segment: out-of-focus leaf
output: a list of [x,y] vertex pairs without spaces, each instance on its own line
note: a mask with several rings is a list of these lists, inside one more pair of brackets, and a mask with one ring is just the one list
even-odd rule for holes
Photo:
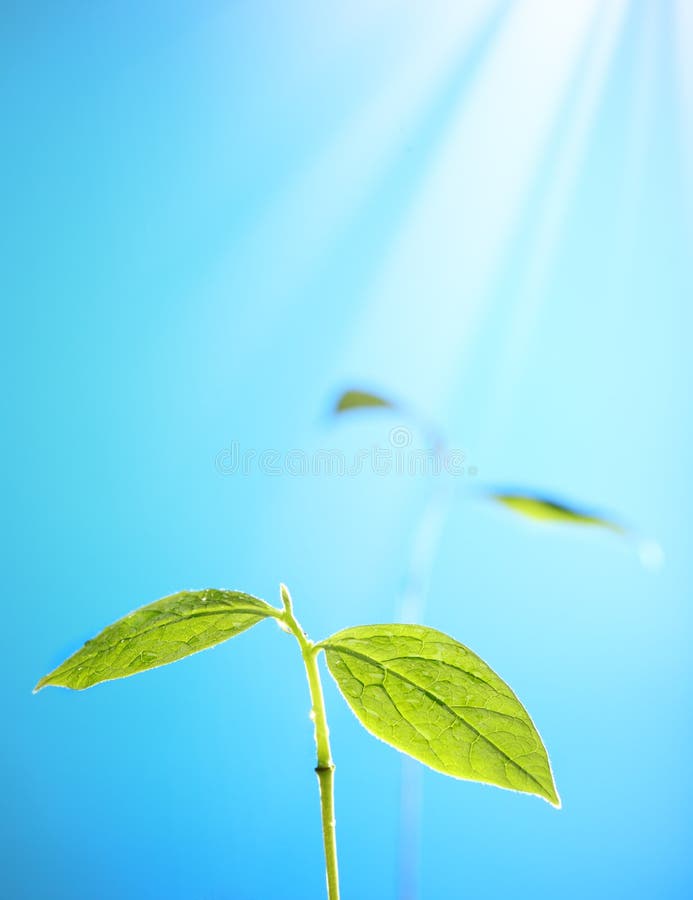
[[182,592],[166,597],[133,612],[106,628],[54,670],[39,681],[35,692],[50,684],[81,690],[101,682],[121,678],[175,661],[224,641],[244,631],[262,619],[276,614],[276,610],[262,600],[240,592],[210,589],[200,591]]
[[541,521],[600,527],[619,533],[624,533],[623,527],[608,519],[549,498],[534,495],[513,493],[496,493],[491,495],[492,498],[514,512],[525,517]]
[[367,392],[356,390],[347,390],[340,396],[335,405],[334,412],[338,414],[353,410],[379,408],[394,409],[395,405],[390,401],[377,395]]
[[339,632],[318,645],[325,650],[328,667],[346,701],[368,732],[434,769],[455,777],[482,782],[539,796],[556,806],[560,805],[546,749],[530,717],[510,688],[471,650],[441,632],[418,625],[391,624],[353,627]]

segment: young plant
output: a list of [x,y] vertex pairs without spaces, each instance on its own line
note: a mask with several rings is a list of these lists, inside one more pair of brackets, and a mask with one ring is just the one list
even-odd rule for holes
[[[560,500],[530,491],[513,491],[499,489],[486,491],[484,495],[487,499],[497,502],[517,514],[527,518],[554,524],[561,523],[577,525],[602,527],[624,536],[638,537],[616,522],[594,513],[566,503]],[[427,436],[431,442],[434,454],[445,454],[446,443],[437,427],[431,425],[417,412],[378,394],[359,389],[349,389],[340,394],[333,408],[333,414],[338,415],[354,411],[373,410],[383,410],[399,413],[407,418]]]
[[469,649],[443,633],[424,626],[403,624],[365,625],[345,629],[317,643],[310,640],[296,618],[288,588],[280,586],[282,609],[242,592],[212,589],[177,593],[140,608],[111,625],[38,682],[35,691],[51,685],[80,690],[172,662],[225,641],[265,619],[272,619],[296,639],[307,674],[314,725],[328,899],[338,900],[339,887],[334,805],[334,769],[318,657],[324,651],[327,666],[344,698],[367,731],[413,758],[452,777],[482,782],[541,797],[558,808],[560,804],[547,752],[530,716],[507,684]]

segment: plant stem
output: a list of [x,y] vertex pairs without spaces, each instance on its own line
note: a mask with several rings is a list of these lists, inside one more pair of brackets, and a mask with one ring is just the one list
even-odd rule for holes
[[315,727],[315,736],[317,751],[317,763],[316,770],[319,786],[328,896],[329,900],[339,900],[339,889],[335,815],[334,808],[334,765],[331,757],[328,728],[318,664],[318,652],[312,646],[307,653],[303,653],[313,707],[312,711]]
[[315,770],[318,778],[320,798],[328,900],[339,900],[339,886],[334,805],[334,773],[335,767],[332,761],[326,712],[318,662],[319,649],[306,636],[294,615],[290,595],[287,588],[282,584],[281,593],[284,609],[280,617],[299,644],[306,671],[312,706],[311,717],[314,723],[317,755],[317,764]]

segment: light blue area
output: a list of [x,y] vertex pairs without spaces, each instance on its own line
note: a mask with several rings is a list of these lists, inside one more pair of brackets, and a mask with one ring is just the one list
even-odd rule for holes
[[[214,460],[234,441],[254,451],[385,446],[397,414],[331,420],[327,413],[340,388],[363,385],[412,402],[439,424],[479,474],[462,479],[436,554],[424,620],[466,642],[507,679],[528,707],[549,748],[564,807],[423,772],[421,898],[688,898],[691,894],[690,538],[692,213],[676,49],[676,3],[630,2],[595,110],[544,277],[536,291],[526,288],[545,211],[556,186],[601,18],[596,21],[524,189],[509,236],[480,296],[466,297],[464,273],[450,269],[449,289],[403,291],[378,334],[365,334],[384,269],[398,266],[398,237],[409,222],[513,15],[528,2],[492,4],[420,108],[409,108],[396,87],[424,52],[448,4],[273,2],[31,2],[5,4],[0,42],[4,219],[1,287],[4,315],[3,555],[6,614],[1,643],[4,714],[1,896],[15,900],[320,898],[323,876],[307,690],[295,647],[270,623],[177,665],[78,694],[57,690],[30,695],[36,680],[107,623],[137,606],[186,587],[236,587],[277,602],[279,580],[289,583],[301,621],[316,639],[351,624],[396,618],[417,523],[432,483],[395,475],[347,477],[221,476]],[[395,898],[400,756],[364,734],[330,683],[326,687],[337,768],[338,825],[344,898]],[[531,487],[610,512],[664,547],[664,567],[644,570],[633,547],[608,533],[531,527],[480,497],[487,484]],[[462,200],[456,221],[472,234],[494,174],[479,170],[478,190]],[[364,115],[381,97],[410,113],[400,130],[384,133],[381,115]],[[427,345],[426,317],[443,317],[441,333],[460,334],[460,347]],[[480,317],[462,349],[461,316],[478,300]],[[454,259],[456,231],[440,221],[442,258]],[[511,76],[497,122],[518,102]],[[537,310],[524,333],[520,327],[532,302]]]

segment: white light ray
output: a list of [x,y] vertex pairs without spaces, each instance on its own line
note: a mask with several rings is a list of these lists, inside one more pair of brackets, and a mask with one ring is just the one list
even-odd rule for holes
[[[403,62],[368,104],[332,138],[329,144],[284,191],[249,229],[234,253],[235,258],[261,260],[255,292],[261,296],[265,289],[286,297],[300,285],[331,244],[340,228],[364,201],[410,133],[415,134],[418,119],[435,97],[447,74],[464,52],[465,47],[501,0],[473,0],[463,3],[438,2],[418,12],[405,39],[410,46],[399,54]],[[221,280],[228,276],[232,262],[225,272],[218,273]]]
[[631,115],[626,144],[621,204],[623,221],[632,227],[624,229],[618,236],[619,240],[616,249],[620,254],[629,253],[634,229],[638,219],[638,207],[642,199],[643,170],[647,164],[649,145],[652,139],[652,125],[655,109],[659,63],[658,59],[662,11],[657,4],[646,4],[639,36],[638,59],[636,65],[636,77],[632,99]]
[[503,423],[528,350],[528,346],[545,294],[544,290],[546,281],[584,157],[595,116],[622,28],[629,0],[618,0],[603,7],[594,42],[589,51],[576,108],[563,139],[563,148],[555,171],[552,175],[550,193],[536,229],[537,234],[525,276],[525,280],[505,329],[505,339],[498,352],[495,384],[489,392],[487,405],[487,420],[499,425]]
[[677,0],[676,5],[675,33],[677,52],[677,60],[679,79],[680,108],[681,126],[683,141],[682,153],[689,215],[689,224],[693,227],[693,3],[689,0]]
[[[599,4],[599,0],[567,4],[535,0],[525,0],[513,7],[503,30],[478,75],[475,88],[454,129],[431,167],[431,174],[371,292],[372,301],[354,336],[348,363],[364,377],[382,380],[382,370],[395,373],[423,404],[433,397],[442,405],[482,309],[485,289],[503,250],[566,87]],[[388,359],[383,359],[386,337],[397,339]],[[405,376],[416,371],[416,383]]]

